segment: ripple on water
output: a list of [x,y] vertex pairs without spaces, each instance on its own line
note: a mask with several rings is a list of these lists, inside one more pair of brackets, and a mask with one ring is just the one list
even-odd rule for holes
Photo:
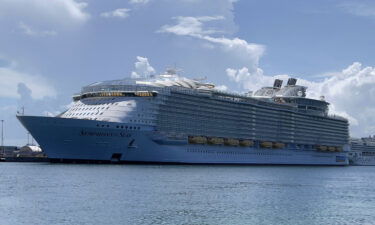
[[192,224],[326,224],[372,224],[375,220],[375,167],[295,167],[265,166],[210,166],[136,165],[72,165],[39,163],[0,163],[0,213],[2,225],[47,224]]

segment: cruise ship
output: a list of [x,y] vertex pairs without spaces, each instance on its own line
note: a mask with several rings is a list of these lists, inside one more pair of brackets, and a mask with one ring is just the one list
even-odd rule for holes
[[164,74],[134,79],[130,78],[93,83],[82,88],[81,92],[73,96],[73,102],[68,110],[55,117],[17,115],[18,119],[37,141],[52,162],[107,162],[130,163],[225,164],[274,164],[297,165],[348,165],[349,140],[347,119],[329,114],[328,109],[329,103],[322,98],[318,100],[306,98],[306,87],[297,85],[297,79],[290,78],[284,87],[281,80],[275,80],[274,84],[256,91],[243,94],[221,91],[215,88],[215,84],[207,83],[200,79],[191,79],[178,75],[174,69],[169,69]]
[[350,141],[351,150],[348,155],[349,155],[349,162],[351,165],[366,166],[375,166],[375,136],[371,137],[371,136],[367,138],[351,138]]

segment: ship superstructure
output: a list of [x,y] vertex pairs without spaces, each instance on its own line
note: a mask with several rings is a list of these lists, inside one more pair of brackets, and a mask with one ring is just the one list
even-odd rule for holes
[[363,138],[351,138],[350,141],[351,150],[349,153],[349,161],[351,165],[375,166],[375,136]]
[[328,103],[322,99],[318,100],[306,98],[306,87],[295,84],[298,80],[291,78],[283,88],[281,80],[275,80],[273,87],[265,87],[252,94],[239,94],[220,91],[212,84],[179,76],[172,69],[165,74],[141,79],[127,79],[99,82],[83,87],[79,94],[74,95],[72,107],[57,117],[41,117],[19,116],[20,121],[30,131],[46,153],[51,159],[61,161],[73,160],[102,161],[180,163],[259,164],[299,164],[322,165],[348,165],[347,153],[348,149],[348,122],[345,118],[328,115]]

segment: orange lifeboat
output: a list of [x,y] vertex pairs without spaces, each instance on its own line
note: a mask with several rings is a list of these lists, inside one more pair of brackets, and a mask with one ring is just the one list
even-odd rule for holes
[[317,146],[317,150],[322,151],[327,151],[328,147],[327,146],[319,145]]
[[273,144],[272,142],[264,141],[265,142],[261,142],[260,145],[262,148],[272,148]]
[[225,145],[234,146],[238,146],[239,144],[239,140],[237,139],[227,138],[229,139],[225,139],[224,141]]
[[205,144],[207,143],[207,139],[206,137],[198,136],[191,136],[189,138],[188,137],[189,143],[196,144]]
[[330,146],[329,145],[328,150],[332,152],[336,151],[336,148],[332,146]]
[[255,145],[253,144],[255,143],[251,140],[241,140],[239,144],[241,145],[239,146],[248,147]]
[[284,143],[280,143],[276,142],[274,143],[273,144],[273,148],[277,149],[284,148],[285,148],[285,144]]
[[207,139],[208,144],[215,145],[220,145],[224,143],[224,139],[223,138],[211,137],[213,138],[208,138],[208,141]]

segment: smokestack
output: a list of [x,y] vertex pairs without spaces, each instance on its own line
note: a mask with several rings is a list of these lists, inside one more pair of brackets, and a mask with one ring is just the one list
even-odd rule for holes
[[273,87],[275,88],[279,88],[277,89],[281,88],[283,81],[284,80],[276,79],[275,79]]
[[297,81],[297,79],[295,78],[289,78],[287,84],[289,86],[291,86],[296,85]]

